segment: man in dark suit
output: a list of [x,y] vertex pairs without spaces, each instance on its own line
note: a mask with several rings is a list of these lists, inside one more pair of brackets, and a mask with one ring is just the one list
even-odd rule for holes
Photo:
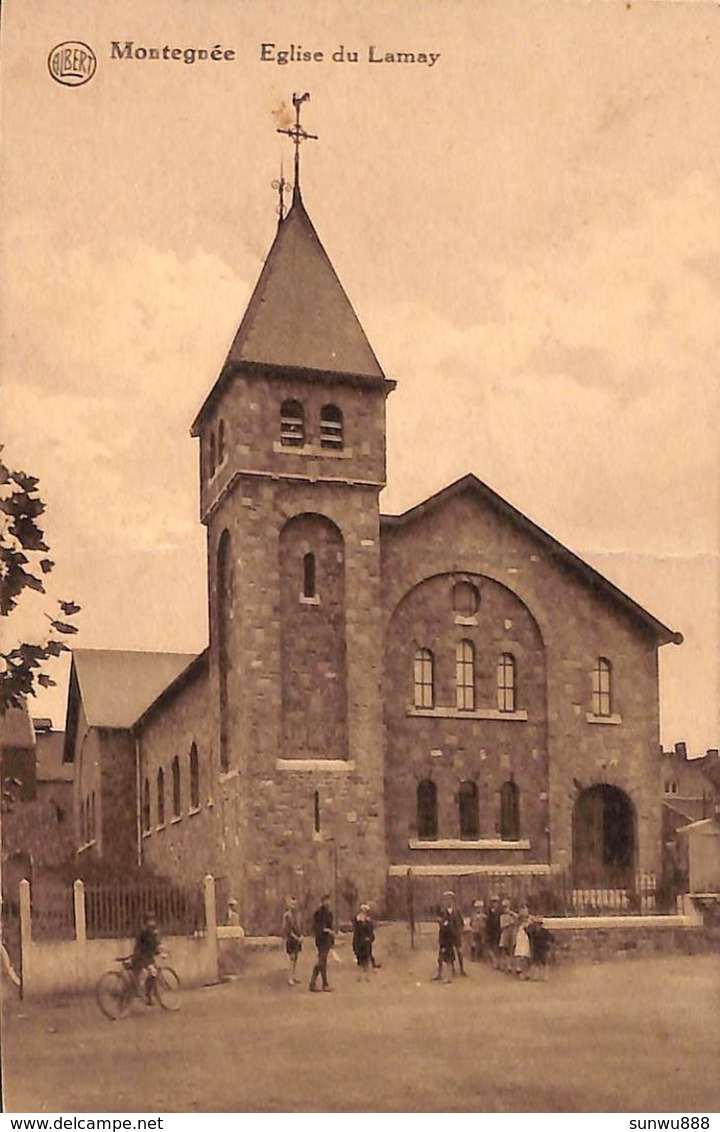
[[329,991],[333,989],[328,985],[327,970],[328,956],[334,942],[334,935],[333,916],[330,906],[330,896],[326,893],[313,915],[312,924],[313,933],[317,950],[317,960],[313,968],[309,988],[311,992],[318,991],[317,980],[320,976],[322,991]]

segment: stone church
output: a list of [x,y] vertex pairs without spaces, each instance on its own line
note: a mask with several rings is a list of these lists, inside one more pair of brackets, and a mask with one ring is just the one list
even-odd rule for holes
[[190,884],[210,872],[239,902],[242,922],[252,931],[276,926],[285,893],[295,893],[306,906],[327,889],[348,910],[358,896],[391,906],[410,867],[420,889],[485,874],[531,877],[564,869],[577,885],[626,886],[637,872],[655,874],[660,864],[658,647],[683,639],[470,473],[402,515],[382,515],[378,501],[386,479],[386,400],[396,385],[382,369],[308,214],[301,194],[297,164],[292,204],[279,227],[224,364],[191,426],[199,445],[201,521],[206,527],[210,643],[199,656],[78,650],[73,656],[64,759],[74,762],[78,853],[115,860],[130,870],[141,861],[174,881]]

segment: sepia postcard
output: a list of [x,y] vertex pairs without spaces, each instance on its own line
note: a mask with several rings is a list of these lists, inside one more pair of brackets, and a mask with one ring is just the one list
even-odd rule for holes
[[2,173],[0,514],[2,855],[2,1123],[29,1128],[171,1129],[201,1120],[229,1128],[230,1114],[450,1113],[511,1127],[525,1114],[601,1114],[623,1128],[711,1129],[720,1104],[717,1063],[720,926],[720,318],[720,10],[716,4],[654,0],[110,0],[6,0],[2,13]]

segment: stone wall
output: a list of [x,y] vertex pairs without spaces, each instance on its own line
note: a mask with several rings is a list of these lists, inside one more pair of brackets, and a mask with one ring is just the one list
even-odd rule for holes
[[[534,798],[528,799],[536,815],[530,822],[537,832],[546,821],[548,843],[530,849],[540,860],[545,852],[555,864],[568,865],[572,857],[572,814],[579,790],[601,781],[626,791],[635,808],[637,837],[636,867],[645,873],[659,870],[660,833],[657,770],[659,731],[657,656],[655,642],[649,630],[599,585],[588,585],[578,570],[535,537],[524,523],[510,517],[482,493],[470,486],[427,508],[416,520],[384,523],[382,531],[383,604],[389,622],[407,595],[428,578],[467,572],[510,591],[535,620],[544,649],[546,672],[546,710],[530,713],[527,723],[516,723],[510,756],[530,768],[538,743],[531,730],[547,721],[548,799],[542,799],[538,781]],[[598,655],[610,659],[613,670],[613,712],[608,720],[592,717],[591,672]],[[475,736],[465,741],[475,724],[454,719],[438,721],[433,739],[436,748],[449,751],[478,745]],[[398,649],[390,652],[385,686],[407,685],[409,656]],[[502,723],[496,723],[481,746],[501,759],[506,741]],[[406,807],[399,812],[403,827],[389,831],[394,847],[407,839]],[[398,741],[405,746],[392,719],[388,731],[388,750]],[[402,721],[402,729],[415,727],[421,748],[423,720]],[[508,645],[515,645],[513,631],[508,632]]]

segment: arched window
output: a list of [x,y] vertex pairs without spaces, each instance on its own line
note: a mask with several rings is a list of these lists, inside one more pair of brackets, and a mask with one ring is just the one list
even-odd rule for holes
[[321,411],[320,430],[320,437],[321,447],[330,449],[341,450],[344,444],[343,431],[343,415],[340,409],[333,405],[324,405]]
[[216,468],[216,444],[215,433],[211,432],[209,440],[208,469],[208,476],[210,479],[214,475]]
[[477,840],[479,834],[479,813],[477,784],[473,781],[462,781],[458,793],[459,829],[461,838]]
[[503,653],[498,660],[497,669],[497,700],[499,712],[514,712],[516,708],[516,672],[515,659],[511,653]]
[[151,825],[151,812],[150,789],[150,784],[148,778],[146,777],[143,784],[142,807],[142,827],[144,832],[149,832]]
[[157,775],[157,825],[162,827],[165,823],[165,795],[164,772],[163,768],[159,768]]
[[414,704],[416,708],[424,708],[428,709],[434,707],[434,659],[431,650],[424,648],[420,648],[415,652],[413,666],[414,694]]
[[303,560],[303,597],[310,598],[316,596],[316,562],[315,555],[310,552],[304,555]]
[[432,780],[426,779],[419,782],[417,788],[417,831],[419,839],[430,840],[437,839],[438,831],[437,790],[435,784]]
[[175,756],[172,762],[171,770],[172,776],[172,803],[173,817],[178,818],[181,814],[181,779],[179,757]]
[[452,593],[453,609],[457,617],[471,617],[475,615],[479,607],[480,597],[477,587],[470,582],[462,580],[454,584]]
[[610,661],[604,657],[598,657],[592,672],[592,713],[597,716],[610,716],[612,712],[612,667]]
[[80,805],[80,844],[83,845],[87,843],[88,839],[87,835],[86,814],[86,800],[83,800]]
[[218,465],[221,465],[225,457],[225,422],[221,419],[218,425],[217,448],[217,461]]
[[504,783],[500,790],[500,835],[503,840],[516,841],[520,839],[519,789],[514,781],[510,780]]
[[457,709],[465,711],[471,711],[475,709],[475,663],[474,646],[471,640],[461,640],[456,647],[456,697]]
[[216,581],[217,599],[217,636],[220,728],[219,743],[220,766],[222,771],[227,771],[229,767],[228,712],[229,691],[231,619],[233,612],[233,570],[230,535],[226,529],[221,536],[218,548]]
[[300,403],[294,400],[288,400],[282,403],[280,414],[280,433],[282,446],[302,447],[305,442],[304,409]]
[[198,810],[200,806],[200,784],[198,751],[194,742],[191,747],[189,759],[190,799],[190,810]]
[[96,838],[96,821],[95,798],[95,791],[93,791],[90,796],[89,803],[89,840],[93,842]]

